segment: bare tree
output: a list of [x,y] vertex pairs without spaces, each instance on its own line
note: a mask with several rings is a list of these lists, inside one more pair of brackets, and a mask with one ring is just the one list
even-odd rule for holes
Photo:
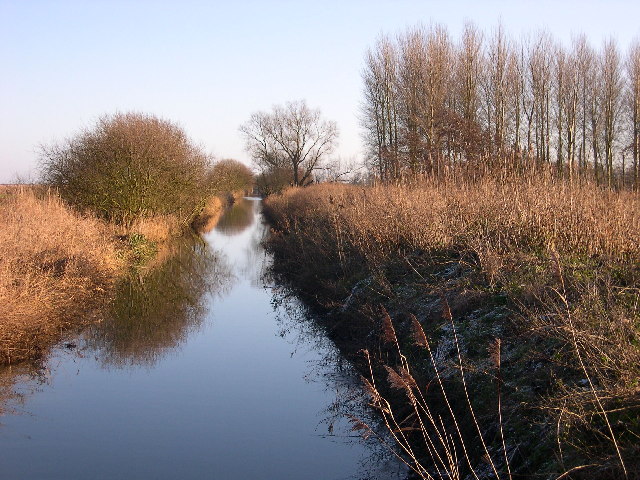
[[622,104],[621,101],[622,97],[623,83],[621,58],[614,40],[609,40],[604,43],[602,54],[602,64],[601,68],[602,76],[602,100],[604,120],[604,142],[606,174],[607,182],[610,188],[613,184],[613,167],[614,149],[619,127],[619,123]]
[[[427,58],[425,33],[423,27],[407,30],[399,39],[399,66],[398,85],[401,134],[401,138],[406,156],[406,162],[411,171],[417,172],[420,166],[420,160],[429,152],[431,145],[428,136],[423,143],[420,124],[429,123],[429,119],[423,119],[424,107],[429,101],[428,93],[425,89],[427,82],[425,78],[426,72]],[[396,176],[401,172],[395,172]]]
[[576,75],[578,79],[578,100],[580,116],[580,142],[578,158],[579,170],[580,168],[584,173],[587,169],[589,145],[589,138],[588,121],[591,102],[592,85],[594,80],[595,53],[587,41],[586,36],[583,34],[573,40],[573,55],[575,59],[576,71]]
[[473,23],[467,23],[463,32],[461,45],[458,53],[457,72],[461,112],[464,119],[471,122],[477,122],[478,104],[478,89],[480,73],[482,62],[481,53],[483,38],[482,34]]
[[538,164],[555,164],[559,175],[567,174],[571,181],[588,173],[599,183],[605,180],[609,187],[614,187],[615,167],[622,162],[623,184],[625,154],[633,155],[633,183],[637,189],[640,179],[640,43],[631,48],[624,65],[615,42],[609,40],[597,54],[583,35],[576,37],[568,48],[555,40],[548,32],[542,31],[519,42],[513,41],[499,24],[483,44],[483,34],[472,24],[466,24],[460,40],[454,46],[445,28],[438,25],[410,28],[395,38],[383,36],[365,58],[362,116],[365,138],[377,176],[385,181],[411,174],[439,176],[458,162],[468,170],[512,167],[523,172]]
[[631,124],[631,147],[633,158],[633,189],[638,191],[640,154],[640,41],[636,40],[631,46],[628,53],[626,66],[629,83],[628,94],[628,105],[629,117]]
[[542,161],[549,161],[550,157],[550,106],[552,71],[552,40],[550,36],[547,32],[541,32],[537,37],[532,49],[529,53],[529,65],[530,87],[532,92],[533,104],[533,118],[535,130],[536,157]]
[[379,175],[382,180],[397,174],[399,154],[398,147],[397,76],[398,62],[396,48],[387,37],[381,37],[378,41],[375,49],[367,52],[362,76],[364,83],[364,102],[361,109],[362,113],[361,122],[364,129],[364,139]]
[[529,37],[522,41],[520,48],[520,53],[518,62],[521,75],[522,86],[521,91],[521,105],[523,114],[526,121],[526,149],[528,158],[532,156],[533,152],[533,128],[534,122],[535,100],[532,75],[531,74],[531,55],[533,50],[531,45],[532,39]]
[[325,162],[323,167],[314,174],[314,181],[318,183],[324,182],[337,183],[357,182],[361,181],[365,166],[355,157],[344,158],[342,157],[337,157],[328,162]]
[[569,129],[569,125],[565,125],[569,115],[569,109],[567,103],[568,91],[568,66],[570,61],[562,45],[556,45],[555,48],[553,66],[553,91],[554,95],[553,102],[553,109],[556,131],[556,164],[558,171],[561,175],[564,173],[564,131]]
[[509,52],[507,65],[506,80],[509,107],[511,111],[511,120],[507,126],[511,128],[512,151],[519,156],[521,152],[521,130],[523,114],[521,101],[524,93],[525,84],[524,77],[524,67],[521,61],[521,57],[517,51],[515,45],[512,45]]
[[574,43],[574,48],[570,53],[566,55],[564,65],[557,64],[557,68],[565,67],[562,76],[564,80],[563,87],[559,96],[561,103],[561,107],[564,112],[564,133],[566,136],[566,147],[568,171],[570,180],[573,181],[576,169],[576,148],[577,128],[580,94],[579,59]]
[[505,142],[505,126],[507,102],[507,84],[508,50],[509,48],[503,27],[500,24],[494,32],[489,44],[487,54],[487,62],[484,85],[486,107],[486,121],[488,130],[492,133],[494,146],[497,152],[503,151]]
[[310,109],[304,101],[287,102],[284,106],[274,106],[271,112],[255,112],[246,123],[240,126],[240,130],[245,137],[246,147],[252,158],[263,171],[281,169],[286,166],[291,173],[292,184],[296,186],[304,185],[310,180],[313,171],[327,155],[331,153],[337,142],[338,130],[335,122],[324,120],[319,109]]
[[399,86],[401,139],[406,147],[406,163],[412,173],[422,173],[426,172],[438,174],[441,170],[443,157],[451,154],[449,133],[450,113],[453,96],[453,88],[451,90],[453,51],[447,30],[442,26],[436,25],[426,29],[422,27],[408,30],[399,40]]

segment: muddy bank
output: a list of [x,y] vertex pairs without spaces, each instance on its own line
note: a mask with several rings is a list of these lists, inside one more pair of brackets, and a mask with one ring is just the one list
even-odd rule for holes
[[[410,400],[402,386],[394,385],[388,368],[401,372],[403,355],[411,365],[410,372],[423,392],[432,414],[446,421],[445,431],[456,437],[459,450],[464,440],[468,456],[457,468],[466,473],[458,478],[466,478],[472,470],[482,478],[494,478],[472,416],[479,419],[482,435],[501,478],[508,475],[502,452],[498,400],[502,401],[502,412],[508,442],[506,446],[511,469],[522,474],[547,472],[546,478],[555,478],[558,468],[552,455],[554,444],[548,433],[550,426],[534,405],[549,387],[554,368],[542,359],[540,348],[548,355],[550,347],[541,339],[537,341],[519,333],[514,326],[515,319],[504,296],[486,291],[473,270],[466,268],[454,257],[442,258],[436,264],[430,259],[413,257],[411,269],[400,265],[389,265],[383,276],[369,275],[353,283],[347,283],[335,289],[325,283],[303,285],[281,264],[286,262],[279,251],[274,268],[279,279],[289,285],[318,314],[317,318],[344,355],[355,364],[365,379],[375,382],[377,390],[391,406],[399,428],[406,429],[405,436],[419,462],[431,476],[438,472],[429,454]],[[495,358],[490,352],[498,338],[501,342],[502,374],[505,379],[501,399],[497,394],[498,384]],[[418,320],[428,339],[435,361],[435,368],[426,350],[417,345],[418,340],[412,323],[414,318]],[[471,406],[467,403],[459,367],[458,346],[463,360],[464,376]],[[436,367],[443,382],[444,390],[436,383]],[[268,244],[272,252],[278,252],[277,240]],[[371,397],[381,410],[386,406]],[[446,314],[450,309],[454,322]],[[432,431],[430,435],[437,438],[438,432]],[[330,285],[337,280],[327,279]]]

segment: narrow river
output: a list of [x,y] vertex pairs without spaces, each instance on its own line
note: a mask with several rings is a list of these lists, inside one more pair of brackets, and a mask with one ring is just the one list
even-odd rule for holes
[[0,479],[278,479],[349,479],[402,478],[400,467],[373,440],[363,441],[349,429],[344,413],[368,418],[354,372],[306,315],[299,304],[265,275],[271,260],[260,245],[267,229],[261,220],[259,199],[245,199],[237,203],[205,237],[206,242],[185,245],[147,274],[134,277],[118,286],[118,299],[108,320],[58,347],[38,371],[13,369],[0,372],[0,383],[4,391],[4,415],[0,417]]

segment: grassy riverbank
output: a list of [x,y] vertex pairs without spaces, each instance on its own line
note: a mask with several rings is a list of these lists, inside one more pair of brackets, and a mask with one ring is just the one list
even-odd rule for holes
[[28,187],[5,187],[0,194],[0,223],[4,226],[0,232],[0,248],[3,252],[0,258],[0,355],[1,363],[14,363],[21,360],[39,357],[49,344],[59,338],[61,331],[91,320],[96,311],[108,298],[108,293],[115,277],[123,270],[125,263],[115,238],[116,233],[108,224],[89,217],[83,217],[67,208],[55,195]]
[[640,470],[638,449],[640,430],[640,318],[637,309],[640,292],[640,197],[632,193],[606,191],[590,184],[577,186],[543,176],[536,178],[485,179],[474,182],[450,179],[410,186],[365,187],[325,185],[291,191],[266,201],[267,213],[277,231],[269,244],[276,256],[276,269],[311,303],[329,313],[328,324],[338,344],[367,372],[369,367],[363,349],[372,361],[372,400],[404,447],[411,464],[425,478],[439,469],[459,478],[475,474],[482,478],[519,474],[555,478],[569,471],[572,478],[635,478]]
[[[0,189],[0,252],[0,363],[8,364],[39,358],[67,332],[100,320],[113,296],[116,280],[134,268],[143,276],[145,269],[163,262],[170,253],[168,246],[172,239],[184,233],[178,219],[169,215],[138,219],[132,225],[125,227],[80,214],[63,203],[58,196],[42,187],[14,186]],[[215,223],[225,208],[227,200],[212,196],[201,216],[195,222],[200,229]]]

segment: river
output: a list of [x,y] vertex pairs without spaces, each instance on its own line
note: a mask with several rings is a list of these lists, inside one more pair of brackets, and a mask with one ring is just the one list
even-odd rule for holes
[[58,346],[37,370],[15,367],[0,372],[5,389],[11,389],[0,424],[0,479],[319,479],[328,480],[349,479],[402,478],[403,469],[372,439],[364,441],[350,429],[344,413],[371,421],[354,372],[293,297],[269,278],[268,269],[271,260],[260,244],[268,230],[261,219],[259,199],[243,199],[225,214],[215,229],[204,235],[204,241],[181,246],[159,265],[118,285],[118,297],[108,319]]

